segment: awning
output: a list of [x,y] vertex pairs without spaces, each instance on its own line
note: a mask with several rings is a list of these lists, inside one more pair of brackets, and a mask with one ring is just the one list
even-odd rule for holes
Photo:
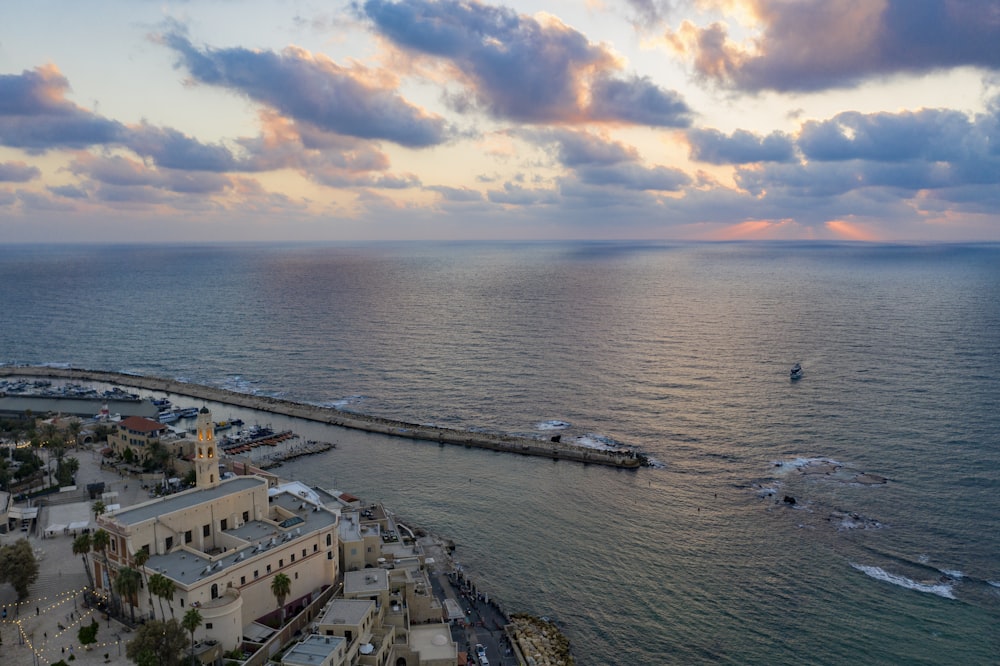
[[84,521],[78,521],[72,522],[68,525],[68,529],[73,531],[77,530],[81,530],[87,528],[91,522],[88,520]]
[[61,524],[52,524],[45,528],[45,534],[56,534],[64,531],[67,529],[67,525]]

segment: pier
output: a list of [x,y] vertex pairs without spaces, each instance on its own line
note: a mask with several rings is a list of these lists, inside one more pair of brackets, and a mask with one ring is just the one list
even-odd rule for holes
[[510,453],[628,469],[636,469],[645,464],[645,456],[632,450],[602,450],[576,446],[560,442],[500,434],[473,432],[435,426],[422,425],[367,415],[346,413],[332,408],[315,406],[272,397],[251,395],[203,385],[161,378],[84,369],[28,366],[0,366],[0,376],[17,376],[92,381],[176,394],[363,431],[396,437]]

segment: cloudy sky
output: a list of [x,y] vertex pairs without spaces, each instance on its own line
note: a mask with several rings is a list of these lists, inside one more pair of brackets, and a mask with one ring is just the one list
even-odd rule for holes
[[308,0],[4,0],[0,25],[0,241],[121,241],[449,239],[745,239],[1000,240],[1000,3],[987,0],[406,0],[313,1]]

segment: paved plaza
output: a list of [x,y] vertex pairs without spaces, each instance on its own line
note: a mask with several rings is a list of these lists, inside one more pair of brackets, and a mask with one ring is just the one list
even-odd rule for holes
[[[0,536],[0,544],[7,545],[26,537],[39,560],[40,570],[38,579],[30,588],[28,598],[18,606],[14,589],[9,584],[0,585],[0,603],[7,615],[0,617],[0,664],[7,666],[44,666],[63,660],[76,666],[103,664],[132,664],[125,656],[125,646],[134,634],[118,622],[106,619],[99,610],[83,608],[82,592],[88,583],[82,557],[73,554],[72,545],[75,535],[72,531],[59,529],[49,536],[44,532],[48,526],[65,526],[89,520],[93,529],[92,501],[86,499],[76,502],[41,507],[34,531],[26,532],[16,529]],[[78,488],[85,488],[87,484],[104,481],[106,492],[118,491],[117,502],[123,507],[149,500],[148,493],[137,480],[121,476],[112,468],[101,469],[99,453],[82,449],[68,454],[79,459],[80,467],[77,476]],[[100,624],[96,642],[89,651],[81,648],[77,637],[79,628],[90,623],[95,617]]]

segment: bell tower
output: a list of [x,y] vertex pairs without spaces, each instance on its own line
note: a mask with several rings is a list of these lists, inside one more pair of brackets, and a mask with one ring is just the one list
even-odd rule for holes
[[195,446],[195,455],[194,459],[196,476],[196,487],[200,489],[214,487],[219,484],[219,474],[214,425],[210,411],[204,405],[199,412],[196,421],[197,440]]

